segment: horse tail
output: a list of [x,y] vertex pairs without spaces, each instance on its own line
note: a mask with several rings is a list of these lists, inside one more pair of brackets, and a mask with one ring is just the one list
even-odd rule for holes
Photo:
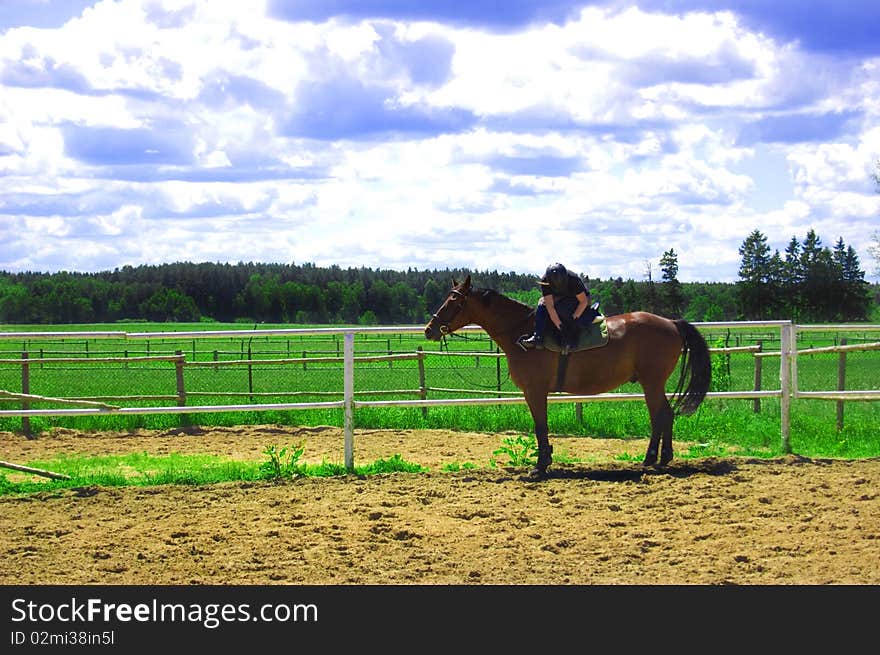
[[673,395],[673,412],[677,414],[688,415],[693,413],[700,405],[710,387],[712,370],[709,350],[704,338],[692,324],[682,318],[674,321],[682,340],[682,347],[680,377],[675,391]]

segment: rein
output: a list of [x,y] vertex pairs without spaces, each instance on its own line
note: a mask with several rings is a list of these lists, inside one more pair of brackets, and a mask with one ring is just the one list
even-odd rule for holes
[[[507,376],[497,384],[489,385],[477,383],[466,379],[459,371],[465,367],[459,367],[454,364],[448,345],[447,336],[450,336],[467,341],[474,340],[467,336],[453,333],[449,333],[441,336],[440,343],[440,352],[446,352],[449,363],[449,367],[462,382],[473,387],[484,389],[497,390],[497,387],[504,384],[510,380],[510,373],[509,366],[507,366]],[[474,352],[474,357],[479,356],[481,353]]]
[[[464,340],[473,340],[470,336],[457,334],[450,330],[449,326],[464,308],[464,302],[460,302],[453,307],[446,307],[450,315],[443,317],[439,316],[442,312],[432,314],[432,319],[438,323],[438,329],[440,333],[440,352],[444,352],[450,357],[449,343],[446,337],[453,337]],[[498,349],[498,342],[495,337],[510,335],[517,330],[521,330],[523,325],[536,313],[533,309],[517,320],[513,320],[503,330],[493,329],[494,336],[490,333],[490,337]],[[449,366],[464,383],[480,388],[497,390],[498,384],[486,385],[469,382],[458,372],[462,367],[455,366],[451,361]],[[470,290],[462,292],[454,288],[444,306],[448,305],[448,300],[464,300],[471,295]],[[510,370],[508,365],[507,375],[502,384],[510,379]],[[474,353],[476,357],[481,353]],[[484,331],[489,332],[484,326]]]

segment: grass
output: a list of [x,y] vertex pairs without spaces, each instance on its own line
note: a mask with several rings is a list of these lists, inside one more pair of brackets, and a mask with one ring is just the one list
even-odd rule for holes
[[[30,393],[56,397],[175,396],[175,367],[168,363],[41,363],[40,358],[67,356],[85,357],[185,353],[189,362],[205,362],[253,359],[332,357],[341,352],[342,335],[259,336],[258,330],[254,336],[189,339],[0,339],[0,359],[19,359],[22,349],[30,352]],[[187,405],[248,403],[247,393],[299,392],[303,396],[256,396],[254,402],[342,399],[342,371],[340,363],[320,361],[287,364],[186,367]],[[737,453],[770,457],[782,454],[779,399],[763,399],[756,414],[751,400],[706,400],[695,415],[675,419],[674,439],[701,444],[678,457]],[[438,352],[439,345],[414,334],[356,334],[355,355],[434,351],[425,360],[425,384],[435,388],[515,391],[503,361],[492,357],[495,346],[482,335],[449,340],[448,349],[468,356],[449,357]],[[863,458],[880,456],[880,402],[847,402],[842,429],[837,429],[837,402],[802,398],[791,403],[791,447],[793,452],[811,457]],[[495,433],[512,431],[527,436],[533,431],[533,420],[524,404],[418,408],[358,407],[355,412],[356,429],[445,429]],[[643,401],[584,404],[579,419],[574,403],[551,403],[548,423],[552,434],[623,439],[650,433],[648,412]],[[258,424],[343,426],[342,409],[326,409],[213,412],[189,414],[190,423],[207,427]],[[58,426],[86,431],[178,428],[184,419],[177,414],[109,415],[81,417],[31,417],[31,428],[36,434]],[[355,371],[355,391],[416,390],[419,385],[418,363],[413,360],[357,363]],[[755,384],[755,358],[741,354],[713,356],[713,391],[750,390]],[[818,354],[798,357],[798,385],[801,390],[826,390],[838,387],[838,354]],[[879,389],[878,351],[847,353],[845,389]],[[140,332],[177,330],[242,329],[241,324],[128,324],[118,325],[72,326],[37,326],[38,331],[94,330]],[[750,345],[761,339],[766,351],[778,350],[778,329],[753,334],[747,330],[715,329],[704,332],[712,347]],[[866,328],[865,332],[798,331],[798,348],[838,344],[844,337],[851,343],[880,341],[880,332]],[[229,479],[258,479],[268,471],[223,470],[241,464],[204,461],[196,468]],[[21,367],[16,364],[0,364],[0,389],[16,391],[21,389]],[[761,389],[779,388],[779,358],[764,358],[760,377]],[[187,479],[193,475],[175,463],[151,472],[146,470],[138,476],[149,481],[160,475],[169,480]],[[266,453],[268,470],[277,474],[293,468],[290,451]],[[497,462],[523,461],[528,452],[513,452],[523,444],[501,444]],[[173,406],[175,400],[107,400],[121,406]],[[21,418],[0,417],[0,430],[21,431]],[[462,398],[469,393],[430,391],[429,398]],[[362,398],[398,399],[416,397],[402,393]],[[29,331],[35,326],[3,326],[6,331]],[[641,392],[639,385],[625,384],[618,391]],[[450,469],[468,467],[469,463],[450,463]],[[327,474],[338,474],[333,464],[326,464]],[[198,396],[199,392],[243,395]],[[402,466],[404,462],[385,462],[379,466]],[[332,391],[334,396],[308,395]]]
[[265,461],[237,461],[206,454],[188,455],[176,453],[158,456],[142,453],[108,456],[60,455],[54,459],[32,461],[29,466],[70,476],[69,480],[34,480],[30,474],[12,474],[29,479],[22,481],[10,480],[8,475],[0,472],[0,495],[14,495],[70,489],[85,489],[96,487],[177,485],[207,485],[225,482],[248,481],[275,481],[305,477],[332,477],[352,474],[362,476],[397,472],[416,473],[428,470],[420,465],[405,461],[397,453],[389,458],[358,466],[351,472],[344,465],[333,463],[307,464],[298,462],[304,449],[301,443],[280,448],[274,445],[265,448]]
[[[176,485],[206,485],[224,482],[291,480],[302,477],[364,476],[395,472],[415,473],[427,471],[425,467],[405,460],[398,454],[363,465],[356,465],[351,472],[342,464],[323,461],[319,464],[303,464],[300,459],[305,450],[305,441],[280,447],[273,444],[263,449],[263,461],[239,461],[208,454],[172,454],[157,456],[145,452],[108,456],[59,455],[52,459],[27,462],[28,466],[71,476],[69,480],[35,480],[35,476],[18,473],[11,474],[25,481],[14,481],[0,471],[0,495],[14,495],[70,489],[87,490],[94,487]],[[741,402],[729,401],[731,405],[719,413],[714,411],[709,421],[698,411],[696,416],[676,419],[676,441],[693,442],[686,450],[677,449],[676,458],[683,459],[732,456],[774,457],[782,454],[778,438],[768,436],[779,417],[755,415],[750,408],[744,409]],[[880,436],[873,426],[868,429],[842,432],[831,443],[826,437],[815,443],[807,438],[800,441],[795,451],[808,456],[827,456],[845,458],[874,457],[880,450]],[[523,434],[503,437],[488,463],[489,467],[531,467],[537,461],[537,444],[529,425]],[[584,409],[585,421],[613,418],[624,419],[618,425],[628,426],[631,413],[615,402],[609,409],[592,406]],[[809,434],[818,430],[809,417],[798,416],[793,422],[793,432]],[[481,468],[472,462],[451,462],[440,466],[440,471],[451,472]],[[642,462],[643,452],[625,452],[615,457],[619,461]],[[583,462],[561,450],[553,455],[557,464]],[[572,418],[562,407],[556,413],[560,423]],[[618,436],[610,429],[607,420],[603,436]],[[727,427],[736,430],[734,438],[726,431]]]

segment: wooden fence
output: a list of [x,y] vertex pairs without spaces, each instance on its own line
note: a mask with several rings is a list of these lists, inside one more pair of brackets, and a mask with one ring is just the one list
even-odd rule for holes
[[[258,359],[188,362],[180,349],[173,355],[155,355],[139,357],[42,358],[40,363],[67,362],[98,364],[113,362],[162,361],[174,364],[177,394],[157,396],[123,396],[92,398],[49,398],[30,394],[30,366],[35,362],[24,352],[21,359],[2,359],[0,364],[20,364],[22,368],[21,393],[0,391],[0,399],[20,401],[21,410],[0,410],[0,416],[21,416],[25,432],[29,431],[28,418],[35,416],[77,416],[107,414],[181,414],[184,423],[189,413],[342,408],[344,415],[345,465],[353,469],[353,416],[358,407],[422,407],[425,411],[432,406],[522,404],[524,400],[521,393],[500,391],[500,354],[488,352],[441,353],[445,356],[496,357],[499,383],[496,390],[453,389],[427,386],[424,362],[426,357],[441,354],[419,350],[414,353],[354,357],[354,337],[356,333],[422,333],[423,327],[412,327],[277,329],[260,331],[259,336],[342,334],[344,347],[341,357]],[[796,330],[880,330],[880,326],[796,326],[787,321],[727,323],[696,323],[697,327],[709,328],[749,326],[779,330],[780,351],[764,351],[761,345],[710,349],[715,354],[752,353],[755,363],[754,388],[750,390],[709,392],[706,398],[753,399],[755,411],[759,411],[761,398],[779,398],[781,406],[781,433],[783,450],[789,452],[790,402],[792,398],[818,398],[838,400],[838,425],[842,425],[844,401],[880,399],[880,390],[844,391],[846,354],[855,350],[872,350],[880,348],[880,343],[832,346],[797,351]],[[252,366],[304,364],[322,362],[342,363],[343,369],[342,399],[326,401],[253,404]],[[410,390],[354,391],[354,363],[413,359],[418,361],[419,388]],[[245,392],[186,392],[184,367],[218,367],[223,366],[248,366],[249,390]],[[797,387],[797,356],[822,352],[838,352],[841,358],[836,390],[802,392]],[[229,337],[253,337],[253,330],[141,333],[104,332],[100,333],[0,333],[0,338],[10,339],[37,338],[47,339],[76,337],[130,339],[188,339]],[[574,402],[578,408],[585,401],[623,401],[642,400],[642,394],[613,392],[587,396],[552,393],[549,402]],[[761,390],[763,360],[767,357],[779,357],[779,389]],[[192,405],[187,402],[188,397],[249,395],[252,403],[227,405]],[[110,404],[109,400],[168,400],[177,402],[174,407],[122,407]],[[443,399],[428,399],[429,392],[457,392],[486,397]],[[412,400],[357,400],[358,395],[414,395]],[[279,397],[303,395],[340,395],[336,392],[299,391],[265,394]],[[31,406],[39,401],[64,405],[49,409],[36,409]],[[483,332],[478,326],[468,326],[459,332]]]

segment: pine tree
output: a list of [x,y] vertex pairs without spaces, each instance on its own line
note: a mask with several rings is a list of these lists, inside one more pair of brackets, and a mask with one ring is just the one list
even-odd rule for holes
[[831,307],[835,290],[834,281],[835,277],[833,255],[828,247],[823,247],[822,242],[812,227],[806,235],[801,253],[801,265],[804,276],[802,284],[802,308],[805,320],[814,321],[833,320],[833,311]]
[[845,286],[845,299],[841,319],[845,321],[860,320],[866,320],[870,311],[871,300],[867,282],[865,278],[865,273],[860,267],[859,259],[856,252],[852,246],[848,246],[843,260],[842,275]]
[[766,236],[756,229],[745,239],[739,250],[742,260],[739,272],[740,281],[737,285],[739,294],[741,310],[744,317],[749,318],[764,318],[770,315],[770,300],[768,284],[770,269],[769,247]]
[[677,255],[672,247],[670,250],[666,251],[660,261],[661,269],[663,273],[662,277],[663,283],[663,298],[665,305],[666,312],[673,318],[681,318],[683,311],[684,298],[681,285],[677,277],[679,267],[678,266]]
[[781,289],[783,297],[784,316],[796,322],[800,313],[801,305],[801,286],[804,278],[800,258],[801,246],[797,237],[793,236],[785,250],[785,257],[782,268],[781,283]]

